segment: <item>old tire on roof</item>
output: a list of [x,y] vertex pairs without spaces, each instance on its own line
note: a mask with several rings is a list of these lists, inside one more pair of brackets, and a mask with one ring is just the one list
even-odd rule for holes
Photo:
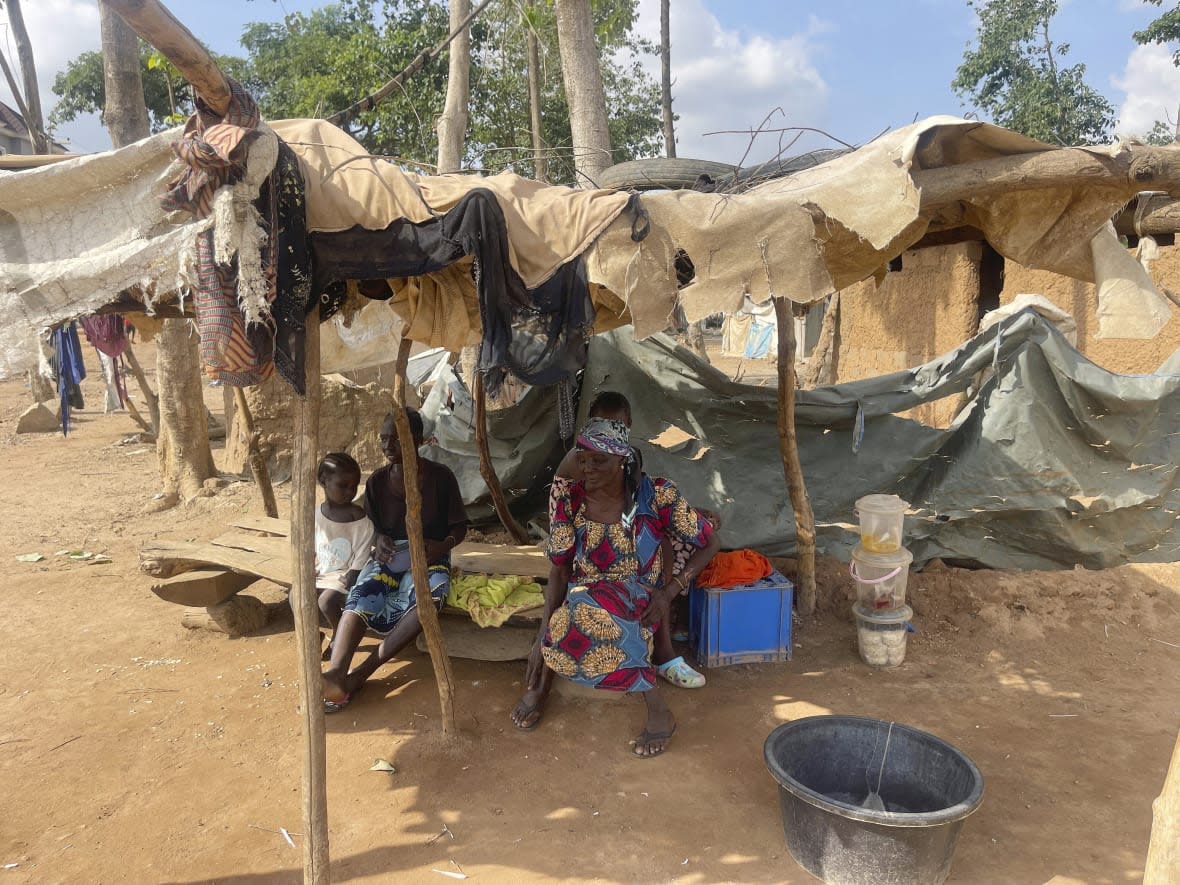
[[606,188],[644,190],[667,189],[684,189],[692,187],[703,174],[718,182],[733,180],[738,170],[733,165],[710,161],[685,158],[652,158],[623,162],[609,167],[600,174],[597,183],[598,187]]

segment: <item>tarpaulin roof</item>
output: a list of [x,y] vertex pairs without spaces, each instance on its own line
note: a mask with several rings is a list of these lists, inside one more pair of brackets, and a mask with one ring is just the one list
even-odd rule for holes
[[[679,297],[690,320],[739,308],[747,294],[759,302],[774,294],[807,303],[872,274],[921,237],[928,227],[914,175],[922,171],[981,159],[1050,151],[1050,147],[994,126],[941,116],[890,133],[850,154],[739,194],[656,192],[641,197],[651,223],[645,238],[625,194],[545,186],[510,175],[418,177],[369,156],[357,142],[323,121],[286,121],[274,125],[298,156],[307,189],[307,215],[311,230],[335,231],[348,224],[376,229],[395,217],[417,220],[433,217],[475,187],[493,191],[505,218],[512,267],[530,287],[582,253],[601,330],[625,321],[627,307],[639,337],[665,329]],[[165,212],[158,203],[167,183],[179,170],[171,147],[179,133],[171,130],[117,151],[74,159],[49,167],[0,177],[0,377],[36,365],[36,331],[93,312],[130,288],[150,299],[187,288],[192,278],[192,243],[213,221]],[[1030,265],[1093,280],[1092,237],[1114,239],[1102,227],[1123,201],[1125,184],[1087,182],[963,201],[963,222],[978,227],[1001,252]],[[441,273],[394,281],[395,307],[409,323],[409,338],[452,348],[478,337],[470,273]],[[695,267],[695,280],[677,292],[676,258],[683,251]]]

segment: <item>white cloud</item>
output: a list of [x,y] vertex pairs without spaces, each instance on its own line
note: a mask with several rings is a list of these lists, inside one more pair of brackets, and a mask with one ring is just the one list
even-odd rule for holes
[[[748,130],[759,125],[769,112],[780,106],[786,116],[776,115],[769,127],[822,124],[830,90],[813,62],[815,37],[829,28],[813,16],[804,31],[785,38],[724,28],[701,0],[677,0],[671,7],[670,26],[673,108],[679,116],[676,126],[677,153],[681,156],[738,163],[750,142],[748,134],[705,136],[706,132],[722,130]],[[639,34],[659,44],[659,0],[639,0]],[[764,135],[759,138],[747,161],[764,159],[778,151],[778,135]],[[645,59],[645,66],[659,79],[659,58]]]
[[[52,85],[58,73],[65,69],[67,63],[82,52],[99,49],[101,40],[97,0],[36,0],[21,5],[34,56],[43,112],[47,118],[57,100],[52,91]],[[79,150],[101,150],[109,147],[109,141],[96,120],[77,121],[58,133],[59,139],[77,139]],[[7,11],[0,14],[0,47],[11,62],[16,62],[15,45],[8,26]],[[0,99],[15,108],[15,102],[4,78],[0,76]]]
[[1157,45],[1145,45],[1134,48],[1129,55],[1122,74],[1113,78],[1114,85],[1127,94],[1119,110],[1117,131],[1120,135],[1139,136],[1146,134],[1157,120],[1176,122],[1177,106],[1180,101],[1180,69],[1173,64],[1171,49]]

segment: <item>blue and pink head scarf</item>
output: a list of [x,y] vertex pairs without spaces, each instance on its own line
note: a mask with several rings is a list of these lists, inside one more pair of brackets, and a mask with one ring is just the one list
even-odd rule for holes
[[594,417],[588,420],[578,435],[576,443],[579,448],[615,456],[626,459],[632,456],[632,448],[630,442],[630,431],[626,424],[618,420]]

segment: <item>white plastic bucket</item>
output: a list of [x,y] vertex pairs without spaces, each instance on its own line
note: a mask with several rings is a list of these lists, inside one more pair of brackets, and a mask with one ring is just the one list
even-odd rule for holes
[[900,607],[905,604],[909,570],[914,555],[904,547],[893,553],[878,554],[867,551],[861,544],[853,549],[849,570],[857,585],[857,603],[872,611],[883,610]]
[[872,494],[856,500],[856,510],[860,523],[861,546],[870,553],[884,554],[897,552],[902,546],[904,515],[910,504],[895,495],[887,494]]
[[877,668],[890,668],[899,666],[904,662],[910,621],[913,615],[913,609],[905,604],[899,608],[882,611],[871,611],[857,604],[853,608],[857,626],[858,647],[861,658],[867,665]]

